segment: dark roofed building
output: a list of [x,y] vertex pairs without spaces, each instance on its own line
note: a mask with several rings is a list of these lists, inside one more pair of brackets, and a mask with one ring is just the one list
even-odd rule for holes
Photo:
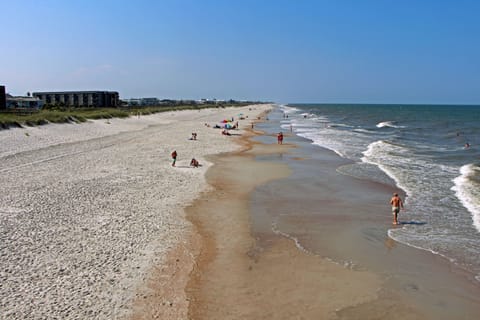
[[25,96],[12,96],[8,94],[6,96],[6,109],[12,110],[37,110],[41,109],[44,103],[43,101],[35,97]]
[[34,92],[32,96],[39,98],[46,104],[61,104],[72,107],[86,107],[109,108],[116,108],[120,106],[119,99],[119,93],[114,91],[67,91],[63,92]]
[[6,108],[6,93],[5,86],[0,86],[0,110],[5,110]]

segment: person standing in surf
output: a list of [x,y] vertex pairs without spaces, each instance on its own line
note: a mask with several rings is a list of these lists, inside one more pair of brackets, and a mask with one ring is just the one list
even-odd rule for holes
[[401,199],[398,195],[397,193],[394,193],[392,198],[391,199],[390,204],[392,205],[393,223],[394,225],[398,225],[399,224],[398,219],[398,215],[400,211],[400,209],[403,209],[403,203]]

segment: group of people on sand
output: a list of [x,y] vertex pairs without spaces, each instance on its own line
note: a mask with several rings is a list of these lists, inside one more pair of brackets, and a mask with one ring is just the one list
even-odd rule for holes
[[[176,162],[178,155],[177,151],[175,150],[171,153],[172,161],[173,159],[172,166],[173,167],[177,166],[176,165]],[[192,158],[190,162],[190,166],[196,168],[198,168],[200,165],[199,161],[194,158]]]
[[[171,153],[172,161],[172,167],[175,167],[176,165],[178,154],[176,150],[175,150]],[[190,166],[196,168],[200,166],[201,166],[198,160],[194,158],[192,158],[190,162]],[[193,131],[189,140],[197,140],[197,133]],[[230,136],[231,135],[228,130],[225,128],[221,131],[222,135],[226,135]],[[234,129],[238,129],[239,125],[238,121],[230,128]],[[221,126],[217,125],[216,125],[212,128],[222,128]],[[207,127],[212,127],[207,123],[203,124]],[[234,121],[234,117],[232,117],[231,119],[232,123]]]

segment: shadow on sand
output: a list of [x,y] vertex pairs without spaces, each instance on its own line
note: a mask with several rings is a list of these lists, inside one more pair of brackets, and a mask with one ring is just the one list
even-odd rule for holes
[[[181,165],[177,165],[173,168],[196,168],[192,166]],[[199,166],[198,164],[198,167],[202,167],[201,163]]]
[[427,224],[426,222],[416,221],[399,221],[399,225],[423,225]]

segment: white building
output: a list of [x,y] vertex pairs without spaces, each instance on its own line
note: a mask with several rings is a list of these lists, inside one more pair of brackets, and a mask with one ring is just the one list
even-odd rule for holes
[[44,104],[43,101],[35,97],[16,96],[12,96],[8,94],[6,96],[6,108],[9,109],[28,109],[37,110],[42,108]]

